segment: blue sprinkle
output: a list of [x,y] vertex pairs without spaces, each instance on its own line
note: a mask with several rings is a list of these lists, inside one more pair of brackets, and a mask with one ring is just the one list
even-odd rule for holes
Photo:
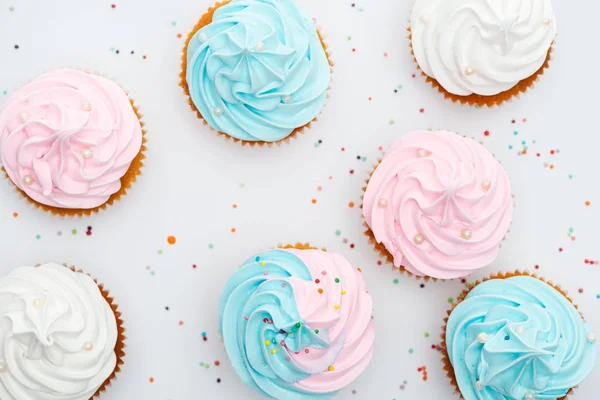
[[206,332],[203,332],[201,333],[202,337],[206,337]]
[[515,136],[518,135],[518,131],[514,131],[514,134]]
[[258,255],[255,259],[256,262],[260,261],[260,257]]
[[510,145],[508,146],[509,150],[512,150],[514,148],[512,147],[514,146]]

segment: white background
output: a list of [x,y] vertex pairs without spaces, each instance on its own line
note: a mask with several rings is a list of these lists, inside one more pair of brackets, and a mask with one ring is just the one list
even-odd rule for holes
[[[377,333],[376,352],[370,368],[337,399],[454,399],[441,370],[439,353],[431,348],[438,340],[449,297],[456,297],[463,285],[459,282],[421,284],[385,266],[377,266],[377,258],[364,237],[359,207],[364,178],[383,148],[408,131],[421,128],[444,128],[476,137],[501,160],[511,176],[516,206],[512,229],[496,263],[477,277],[503,270],[532,269],[538,264],[540,274],[561,283],[579,304],[589,323],[600,333],[600,265],[585,265],[584,259],[599,259],[600,185],[598,175],[598,51],[592,48],[600,5],[588,0],[584,9],[566,1],[554,1],[559,29],[553,66],[534,90],[500,109],[476,109],[455,105],[433,91],[416,72],[405,38],[410,2],[393,0],[358,1],[353,8],[350,0],[298,0],[317,19],[336,62],[331,98],[315,128],[286,146],[253,150],[226,141],[207,128],[191,112],[178,82],[183,38],[210,5],[208,0],[116,0],[115,10],[110,1],[52,0],[0,0],[0,105],[15,90],[39,74],[60,67],[87,68],[107,74],[126,87],[142,109],[149,134],[147,166],[130,193],[117,206],[90,218],[63,220],[36,210],[20,199],[7,182],[0,182],[0,274],[5,274],[16,266],[51,261],[75,264],[105,282],[120,304],[128,329],[127,356],[123,372],[103,398],[163,400],[259,398],[243,386],[230,367],[219,339],[217,322],[219,293],[229,275],[251,254],[282,242],[308,241],[345,255],[356,266],[361,266],[374,301]],[[571,398],[580,400],[597,398],[598,368]],[[518,156],[522,140],[528,141],[529,154]],[[419,366],[427,366],[428,382],[422,381]],[[177,236],[176,246],[167,245],[167,235]],[[574,228],[575,242],[566,236],[570,226]],[[92,236],[85,235],[87,225],[94,227]],[[546,160],[556,168],[543,167]]]

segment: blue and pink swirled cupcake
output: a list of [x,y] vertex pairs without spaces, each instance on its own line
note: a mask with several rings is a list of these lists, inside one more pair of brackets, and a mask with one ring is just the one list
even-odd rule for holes
[[367,367],[373,355],[375,336],[371,297],[368,293],[360,269],[352,267],[348,261],[338,254],[312,249],[305,245],[297,245],[263,252],[249,259],[231,276],[222,293],[220,304],[220,328],[228,356],[234,369],[245,384],[268,398],[291,400],[314,399],[328,399],[356,379]]
[[313,21],[291,0],[232,0],[218,3],[203,15],[189,35],[183,51],[181,85],[189,99],[190,106],[205,123],[227,138],[249,145],[278,143],[290,139],[310,126],[324,107],[331,78],[331,63],[328,57],[327,48]]
[[568,394],[589,376],[595,366],[597,354],[595,335],[562,289],[536,276],[518,272],[494,275],[462,293],[449,315],[444,328],[442,348],[444,368],[456,391],[465,400],[548,400],[565,399]]

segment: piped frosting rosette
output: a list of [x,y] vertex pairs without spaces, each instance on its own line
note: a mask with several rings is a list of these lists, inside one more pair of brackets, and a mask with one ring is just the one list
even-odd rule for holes
[[549,284],[535,277],[517,273],[510,276],[493,278],[475,286],[452,311],[447,322],[445,334],[445,348],[447,368],[465,400],[531,400],[538,399],[551,400],[562,399],[591,373],[596,361],[596,336],[567,297]]
[[[109,79],[77,70],[54,70],[37,78],[14,93],[7,102],[0,116],[0,149],[3,166],[7,174],[16,187],[35,202],[54,210],[88,210],[97,208],[108,202],[114,196],[123,192],[123,185],[129,185],[139,171],[129,171],[132,164],[142,150],[142,127],[130,100],[120,87]],[[125,183],[121,180],[127,173],[131,174]],[[139,169],[140,165],[133,166]]]
[[372,299],[367,293],[361,272],[353,267],[341,255],[314,250],[278,249],[263,252],[247,261],[229,280],[222,293],[220,307],[220,326],[227,353],[235,370],[244,383],[267,397],[286,400],[327,399],[356,379],[365,369],[372,358],[375,332],[372,316]]
[[330,64],[325,50],[313,21],[291,0],[234,0],[217,4],[211,20],[201,22],[190,38],[186,47],[184,67],[185,80],[182,84],[200,115],[213,129],[245,142],[276,142],[285,139],[297,129],[306,126],[320,113],[325,104],[331,77]]
[[378,244],[382,245],[385,253],[395,266],[416,275],[444,279],[451,279],[467,276],[476,270],[491,264],[497,256],[501,242],[507,232],[512,218],[513,204],[509,179],[504,169],[491,153],[474,140],[446,131],[420,131],[407,134],[391,146],[369,180],[363,199],[363,214],[369,229],[367,233]]
[[88,400],[104,388],[120,369],[123,345],[122,322],[110,296],[87,275],[58,264],[45,264],[37,267],[20,267],[0,279],[0,399],[5,400]]

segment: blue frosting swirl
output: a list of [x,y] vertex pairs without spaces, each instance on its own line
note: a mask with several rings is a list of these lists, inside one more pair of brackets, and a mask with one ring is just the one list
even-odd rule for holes
[[272,142],[284,139],[296,129],[311,122],[322,109],[326,100],[326,92],[330,82],[330,65],[313,22],[292,0],[233,0],[215,11],[212,22],[195,33],[188,46],[186,78],[192,101],[210,126],[235,138],[247,141],[259,141]]
[[[319,371],[308,371],[303,369],[292,360],[287,359],[290,352],[300,352],[307,348],[324,349],[330,347],[326,334],[319,335],[303,322],[295,302],[293,289],[287,278],[293,277],[306,281],[312,281],[311,274],[304,263],[297,257],[289,252],[281,250],[270,250],[262,253],[246,262],[234,274],[227,283],[221,295],[219,316],[221,332],[229,359],[242,381],[265,396],[278,399],[294,400],[311,399],[320,400],[329,398],[336,393],[314,393],[303,390],[294,384]],[[276,346],[283,341],[286,347]],[[339,353],[341,347],[334,352]]]
[[576,387],[591,373],[596,361],[595,337],[576,309],[564,296],[551,286],[535,278],[526,276],[517,276],[512,278],[489,280],[476,286],[452,312],[447,323],[446,341],[448,352],[460,390],[465,400],[521,400],[531,398],[549,400],[554,400],[564,397],[570,389]]

